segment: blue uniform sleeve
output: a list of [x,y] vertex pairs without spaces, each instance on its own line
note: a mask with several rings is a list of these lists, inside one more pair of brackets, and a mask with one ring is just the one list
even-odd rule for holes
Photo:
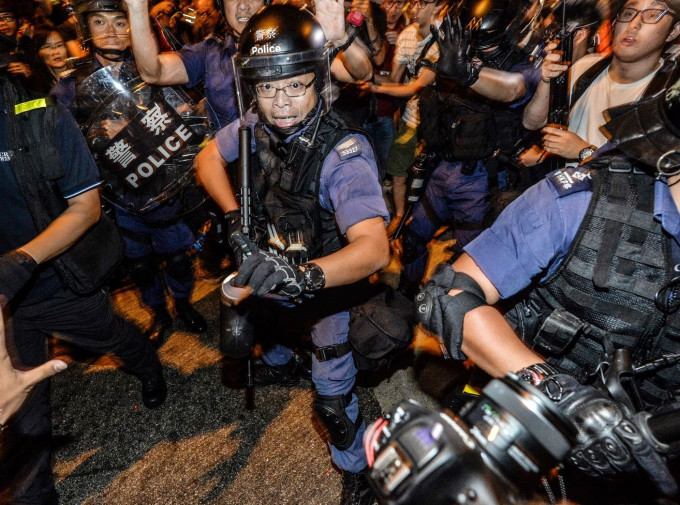
[[[236,120],[221,129],[216,133],[214,138],[218,151],[224,160],[228,162],[236,160],[239,155],[239,136],[238,131],[241,125],[241,120]],[[252,130],[257,121],[258,117],[251,110],[246,115],[245,120],[245,124],[249,126]],[[255,141],[252,135],[251,152],[255,151]]]
[[592,191],[579,191],[560,197],[553,185],[545,179],[530,188],[507,207],[501,214],[493,225],[464,248],[498,291],[503,299],[511,297],[527,287],[536,279],[544,279],[555,271],[568,252],[587,210],[592,195]]
[[390,219],[378,179],[378,173],[373,151],[367,139],[363,135],[352,134],[341,140],[325,159],[322,169],[320,183],[320,204],[326,210],[334,213],[340,233],[344,235],[348,228],[364,220],[382,216],[386,223]]
[[181,48],[178,54],[184,64],[189,80],[187,87],[193,87],[204,81],[206,73],[206,65],[208,53],[210,49],[208,40],[204,40],[192,45],[186,45]]
[[522,107],[530,101],[536,90],[540,77],[540,67],[536,68],[532,62],[525,62],[514,65],[511,69],[511,72],[519,73],[523,76],[526,88],[526,92],[523,97],[510,104],[510,108],[515,108]]
[[69,111],[62,105],[58,103],[58,116],[54,139],[56,147],[59,153],[61,162],[65,172],[64,176],[57,180],[57,185],[64,198],[69,199],[100,185],[100,178],[97,166],[91,155],[84,138],[75,120]]

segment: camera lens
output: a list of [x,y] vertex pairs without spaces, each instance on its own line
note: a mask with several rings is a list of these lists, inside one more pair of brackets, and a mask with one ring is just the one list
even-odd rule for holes
[[515,485],[521,488],[536,481],[540,476],[545,474],[567,455],[576,437],[576,431],[572,423],[544,396],[532,386],[521,380],[504,379],[491,381],[484,391],[479,400],[467,404],[459,414],[469,427],[470,431],[499,473]]

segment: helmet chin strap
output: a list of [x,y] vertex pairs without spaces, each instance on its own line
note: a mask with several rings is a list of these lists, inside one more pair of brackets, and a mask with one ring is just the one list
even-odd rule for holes
[[95,53],[110,61],[117,62],[121,62],[128,58],[131,54],[131,51],[129,47],[123,50],[113,49],[102,49],[98,47],[93,45],[93,49]]

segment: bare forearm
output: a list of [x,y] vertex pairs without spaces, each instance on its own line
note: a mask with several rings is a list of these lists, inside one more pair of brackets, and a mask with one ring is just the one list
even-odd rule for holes
[[355,79],[361,81],[366,81],[370,80],[373,74],[373,69],[371,61],[368,55],[368,52],[357,37],[350,46],[345,50],[339,56],[345,67],[351,76]]
[[219,154],[213,142],[211,142],[204,150],[200,152],[196,159],[196,172],[198,181],[204,188],[215,202],[221,209],[225,213],[239,208],[231,182],[226,171],[226,164]]
[[541,80],[538,85],[535,94],[525,108],[523,114],[523,126],[530,130],[536,130],[541,128],[546,125],[549,111],[549,103],[550,85],[547,83]]
[[100,202],[97,189],[93,189],[70,200],[67,209],[58,217],[42,232],[29,242],[20,248],[34,259],[38,264],[43,263],[55,257],[69,249],[90,227],[98,221],[101,211]]
[[143,9],[141,5],[130,10],[128,16],[130,23],[130,28],[132,48],[138,70],[143,80],[149,83],[165,85],[182,84],[188,83],[188,78],[183,62],[176,53],[166,53],[160,54],[157,43],[152,31],[148,14],[146,10],[146,2],[143,2]]
[[462,349],[463,353],[477,365],[492,376],[499,377],[503,376],[509,372],[515,372],[527,366],[544,361],[541,357],[531,351],[518,337],[499,311],[491,306],[484,306],[467,313],[464,320]]
[[510,103],[523,97],[526,93],[526,85],[521,74],[493,69],[484,66],[480,71],[479,78],[471,87],[476,93],[492,100],[505,103]]
[[373,218],[371,223],[374,233],[360,236],[338,251],[327,256],[313,260],[313,263],[318,264],[324,272],[327,287],[346,285],[368,277],[386,266],[389,260],[389,245],[384,227],[384,222],[382,218]]

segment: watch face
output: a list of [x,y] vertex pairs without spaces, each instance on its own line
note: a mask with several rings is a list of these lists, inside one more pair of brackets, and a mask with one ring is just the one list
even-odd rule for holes
[[595,151],[591,148],[584,148],[579,154],[579,161],[582,161],[591,156],[594,152]]

